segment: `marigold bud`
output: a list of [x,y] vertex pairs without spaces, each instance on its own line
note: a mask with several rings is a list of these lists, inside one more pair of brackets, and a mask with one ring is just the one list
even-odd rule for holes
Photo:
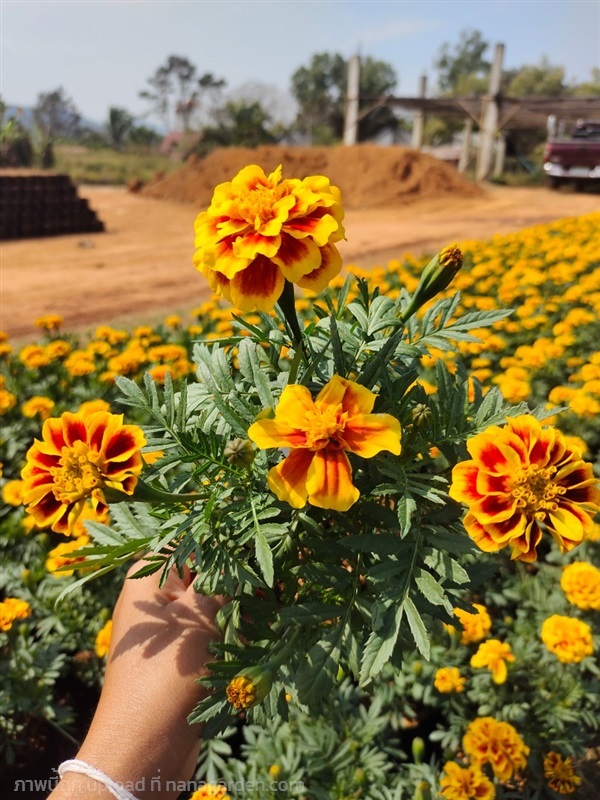
[[455,243],[444,248],[427,264],[422,273],[416,290],[409,305],[402,314],[402,320],[406,321],[423,305],[442,291],[449,285],[463,264],[463,257],[461,251]]
[[413,760],[415,764],[419,764],[423,762],[423,758],[425,750],[425,744],[424,740],[420,737],[415,737],[412,742],[412,752]]
[[418,427],[422,427],[429,424],[432,418],[432,413],[430,408],[425,404],[419,402],[412,410],[411,414],[414,424]]
[[227,443],[224,452],[225,459],[232,465],[240,467],[246,467],[250,465],[254,459],[255,453],[252,444],[248,439],[236,438]]
[[273,670],[267,667],[257,666],[244,670],[232,679],[226,689],[227,699],[236,710],[247,709],[259,704],[267,696],[271,689],[273,681]]

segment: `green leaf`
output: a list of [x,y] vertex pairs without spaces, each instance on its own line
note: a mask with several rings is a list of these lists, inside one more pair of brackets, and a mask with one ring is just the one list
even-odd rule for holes
[[257,561],[266,583],[269,587],[273,587],[274,577],[273,555],[271,549],[263,532],[259,528],[255,533],[255,552]]
[[326,637],[313,646],[308,653],[306,658],[295,676],[295,682],[300,702],[310,705],[316,704],[331,690],[338,670],[341,654],[341,645],[346,623],[340,623],[329,632]]
[[375,676],[380,673],[391,657],[397,641],[405,604],[399,603],[388,607],[381,624],[378,629],[372,631],[363,651],[360,674],[360,684],[364,686]]
[[413,516],[417,509],[417,503],[409,492],[405,492],[398,502],[397,509],[398,520],[402,537],[406,536],[410,529]]
[[416,585],[425,598],[434,605],[440,605],[444,607],[450,612],[452,611],[452,605],[448,599],[442,587],[428,571],[421,569],[416,569],[414,576]]
[[404,607],[406,614],[407,621],[416,645],[420,653],[428,660],[430,656],[430,642],[425,625],[418,611],[411,598],[407,597],[404,602]]

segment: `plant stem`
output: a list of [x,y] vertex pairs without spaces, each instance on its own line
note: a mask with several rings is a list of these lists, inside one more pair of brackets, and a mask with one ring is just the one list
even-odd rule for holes
[[295,306],[294,289],[293,284],[286,279],[283,291],[277,302],[287,322],[297,349],[304,349],[303,335],[299,323]]

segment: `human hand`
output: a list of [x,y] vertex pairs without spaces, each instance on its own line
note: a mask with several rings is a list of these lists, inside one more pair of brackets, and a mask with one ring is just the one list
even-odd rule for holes
[[[188,781],[192,776],[200,748],[200,726],[188,724],[186,718],[206,692],[195,680],[207,673],[206,664],[210,660],[209,643],[219,637],[214,618],[224,601],[195,593],[189,569],[182,580],[173,569],[163,587],[159,588],[159,573],[137,579],[130,579],[143,565],[143,561],[131,568],[113,614],[112,635],[103,690],[90,730],[77,757],[127,786],[135,786],[136,797],[158,799],[177,798],[179,791],[166,791],[167,781]],[[51,796],[52,800],[83,796],[80,783],[90,779],[68,772]]]

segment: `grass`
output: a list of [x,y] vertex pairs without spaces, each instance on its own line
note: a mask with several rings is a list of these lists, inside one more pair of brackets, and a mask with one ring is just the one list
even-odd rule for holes
[[180,162],[152,152],[118,152],[110,148],[87,148],[82,145],[55,145],[55,162],[54,171],[68,175],[77,183],[108,185],[126,185],[131,181],[137,179],[146,182],[154,178],[156,174],[172,172],[181,166]]

